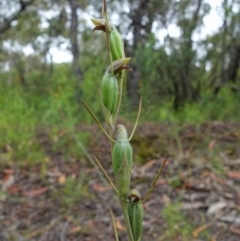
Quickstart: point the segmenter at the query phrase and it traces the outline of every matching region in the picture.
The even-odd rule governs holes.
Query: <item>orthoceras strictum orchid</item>
[[[104,19],[91,19],[95,26],[94,30],[92,31],[101,30],[106,33],[106,37],[108,49],[109,61],[110,63],[102,77],[98,79],[100,80],[99,86],[100,100],[102,111],[107,127],[105,129],[93,112],[86,103],[82,101],[85,107],[110,141],[111,151],[112,166],[115,182],[113,183],[97,158],[93,157],[100,169],[116,192],[122,209],[122,213],[125,221],[127,234],[129,241],[140,241],[142,232],[143,208],[143,204],[147,199],[152,191],[166,161],[164,161],[148,190],[144,199],[142,201],[140,193],[136,189],[130,190],[130,186],[131,172],[133,164],[133,151],[130,142],[136,129],[139,119],[142,107],[142,97],[140,98],[138,111],[132,132],[129,137],[125,127],[121,124],[116,127],[116,123],[120,109],[123,95],[123,86],[125,75],[125,70],[131,70],[127,65],[131,58],[125,58],[123,39],[115,26],[108,21],[108,15],[106,7],[106,0],[103,0],[103,6],[102,10]],[[110,209],[112,218],[116,241],[120,241],[118,239],[117,230],[112,211]],[[116,131],[116,138],[113,136]]]

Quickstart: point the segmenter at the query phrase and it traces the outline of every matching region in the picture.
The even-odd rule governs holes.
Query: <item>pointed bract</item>
[[[104,19],[97,19],[91,18],[91,20],[95,26],[105,26],[106,22],[106,20]]]
[[[114,74],[115,74],[120,71],[124,69],[128,69],[131,70],[131,67],[130,69],[127,65],[126,67],[127,63],[132,59],[128,57],[129,58],[121,58],[117,60],[115,60],[112,64],[112,65],[110,64],[106,71],[108,71],[110,74],[113,68]]]
[[[129,189],[131,174],[131,169],[128,162],[126,153],[123,154],[123,159],[119,168],[118,171],[115,176],[116,182],[117,187],[118,191],[120,197],[126,197],[127,193],[128,193]]]
[[[132,157],[133,155],[132,148],[128,140],[128,137],[127,132],[124,126],[122,125],[118,125],[117,128],[117,140],[115,144],[114,145],[112,152],[112,162],[115,178],[121,165],[125,155],[127,155],[126,156],[130,169],[132,168]]]

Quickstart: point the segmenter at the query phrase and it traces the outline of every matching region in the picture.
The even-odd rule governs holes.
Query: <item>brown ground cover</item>
[[[202,125],[178,127],[170,125],[162,125],[154,123],[146,123],[139,126],[131,142],[133,147],[135,164],[132,174],[132,187],[138,188],[144,197],[158,169],[166,158],[166,165],[150,197],[144,205],[145,209],[145,214],[143,226],[143,241],[156,241],[167,240],[178,241],[182,240],[197,241],[203,240],[218,241],[240,241],[240,125],[235,123],[209,122]],[[31,166],[17,165],[1,166],[0,175],[1,184],[0,201],[0,241],[16,240],[21,241],[29,240],[54,241],[76,241],[115,240],[110,216],[109,207],[113,210],[120,239],[125,241],[126,237],[120,207],[113,190],[107,183],[96,165],[92,165],[88,157],[84,155],[79,158],[64,155],[68,146],[59,150],[52,148],[54,144],[47,132],[37,133],[37,137],[46,156],[42,164]],[[89,132],[90,136],[87,146],[87,150],[90,155],[95,155],[106,169],[109,175],[113,178],[109,148],[109,143],[96,126],[81,126],[76,129],[76,133]],[[128,129],[133,125],[125,123]],[[61,134],[59,138],[63,138],[65,134]],[[70,145],[78,145],[73,141]]]

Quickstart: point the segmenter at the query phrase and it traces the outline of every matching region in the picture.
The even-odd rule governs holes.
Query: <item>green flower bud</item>
[[[116,27],[109,22],[108,24],[109,42],[112,55],[113,61],[125,57],[124,48],[124,44],[121,36]],[[91,19],[91,20],[96,27],[92,30],[95,31],[100,30],[106,32],[107,30],[106,20],[104,19]]]
[[[141,237],[142,231],[143,211],[143,205],[141,201],[141,195],[139,191],[135,189],[131,190],[128,196],[128,207],[127,205],[129,219],[131,227],[134,240],[135,241],[140,241]]]
[[[126,57],[125,56],[124,49],[124,44],[121,36],[117,29],[114,27],[110,30],[109,35],[109,40],[110,44],[111,52],[113,59],[114,60],[115,60]]]
[[[104,105],[108,110],[111,113],[109,114],[113,114],[116,109],[118,100],[118,85],[117,78],[113,75],[106,72],[102,78],[100,87],[101,91],[102,101]]]
[[[112,153],[112,160],[114,175],[116,176],[120,166],[121,166],[124,156],[125,154],[130,168],[131,170],[132,164],[132,148],[128,140],[128,137],[127,132],[124,126],[122,125],[118,125],[117,128],[117,140],[113,148]]]

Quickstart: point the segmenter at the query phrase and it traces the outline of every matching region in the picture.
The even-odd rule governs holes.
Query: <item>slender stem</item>
[[[107,137],[113,142],[117,142],[110,136],[109,135],[103,127],[100,122],[97,118],[92,111],[84,101],[82,101],[82,102],[85,107],[89,112],[99,126]]]
[[[130,223],[127,209],[127,204],[126,197],[120,197],[119,195],[119,199],[121,204],[122,209],[125,222],[125,223],[127,230],[128,240],[130,241],[134,241],[133,235],[132,232]]]
[[[147,199],[151,193],[154,187],[154,186],[156,183],[162,171],[164,166],[165,166],[167,160],[165,159],[158,172],[151,185],[147,193],[142,202],[144,203]]]
[[[141,96],[139,104],[139,107],[137,116],[135,124],[131,134],[129,138],[129,142],[133,136],[137,126],[141,112],[142,104],[142,96]]]
[[[107,12],[105,12],[106,26],[106,35],[109,53],[109,57],[111,65],[111,73],[114,74],[113,67],[113,61],[112,56],[110,43],[109,38],[109,31],[110,27],[109,25],[108,16]]]
[[[123,80],[125,72],[125,70],[123,70],[120,72],[120,76],[119,91],[119,96],[117,106],[115,114],[114,112],[113,122],[113,126],[115,126],[116,119],[117,119],[121,104],[122,98],[123,84]]]
[[[111,65],[111,72],[113,75],[113,61],[112,56],[110,43],[109,38],[109,32],[110,28],[109,23],[107,11],[106,0],[104,0],[103,3],[102,11],[103,13],[104,18],[105,16],[106,23],[105,28],[106,32],[106,36],[109,53],[109,57]]]
[[[70,109],[69,105],[67,105],[68,109],[67,107],[67,112],[69,120],[71,124],[71,125],[69,129],[69,130],[76,142],[76,143],[81,150],[84,154],[86,157],[94,167],[96,166],[91,156],[83,144],[79,139],[76,134],[74,130],[74,122],[72,114],[70,111]],[[98,169],[97,171],[100,177],[104,184],[104,185],[108,186],[108,184],[102,174]]]
[[[113,224],[114,230],[116,241],[119,241],[118,236],[116,225],[113,213],[111,209],[112,208],[109,208],[110,210],[112,220]]]
[[[76,142],[76,143],[81,150],[87,158],[90,161],[91,165],[95,167],[96,166],[91,156],[86,149],[82,143],[77,137],[74,130],[73,129],[72,127],[70,130]],[[104,185],[108,186],[109,185],[105,179],[100,171],[99,170],[97,171],[102,181],[103,181]]]
[[[110,178],[107,174],[106,172],[99,161],[94,155],[93,157],[94,159],[105,176],[109,182],[116,192],[117,194],[118,192],[118,191],[116,187]]]

